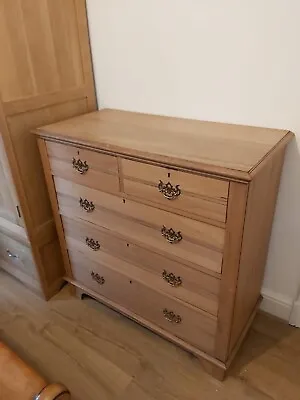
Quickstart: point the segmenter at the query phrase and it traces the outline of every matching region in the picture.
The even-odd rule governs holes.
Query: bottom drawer
[[[79,283],[83,284],[87,288],[99,294],[142,317],[175,336],[183,340],[208,353],[212,354],[214,350],[214,345],[217,322],[215,318],[201,311],[185,305],[181,302],[166,296],[162,293],[154,290],[143,284],[113,269],[99,264],[87,258],[81,253],[69,248],[69,253],[71,261],[74,279]]]
[[[1,233],[0,236],[0,267],[9,273],[13,275],[24,283],[32,287],[37,288],[39,287],[35,265],[31,252],[30,248],[14,239]]]

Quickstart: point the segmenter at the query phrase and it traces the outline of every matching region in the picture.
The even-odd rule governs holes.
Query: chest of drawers
[[[154,116],[111,110],[103,110],[37,129],[36,133],[66,269],[65,279],[82,291],[115,309],[196,355],[206,369],[217,378],[222,379],[250,326],[260,302],[260,292],[280,177],[286,146],[293,135],[288,131],[212,123]]]

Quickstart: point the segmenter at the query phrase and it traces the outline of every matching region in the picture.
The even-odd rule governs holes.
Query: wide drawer
[[[38,287],[38,278],[36,269],[34,261],[30,249],[25,245],[12,238],[1,233],[0,236],[0,266],[9,273],[13,275],[20,280],[26,284],[34,288]]]
[[[224,229],[180,216],[158,209],[78,185],[57,178],[55,180],[58,197],[59,206],[61,214],[77,219],[89,221],[127,237],[137,243],[141,243],[159,252],[188,261],[201,267],[216,272],[221,272],[222,258],[222,252],[224,244]],[[181,241],[168,243],[175,238]]]
[[[52,174],[56,176],[61,177],[85,186],[113,193],[119,192],[119,182],[117,161],[116,157],[105,154],[87,150],[68,145],[52,142],[47,142],[47,148]]]
[[[189,306],[185,306],[182,302],[173,299],[158,291],[152,289],[120,271],[114,269],[114,262],[112,257],[109,266],[92,261],[83,254],[75,250],[69,248],[69,252],[74,276],[74,279],[89,289],[116,303],[130,311],[155,324],[159,327],[184,340],[200,349],[212,354],[214,350],[214,345],[217,322],[216,318]]]
[[[122,159],[122,165],[124,192],[129,195],[162,205],[176,212],[184,211],[206,219],[222,222],[226,221],[227,204],[229,184],[228,181],[216,179],[156,166],[124,159]]]
[[[112,235],[110,231],[98,227],[88,222],[78,222],[67,217],[63,217],[64,230],[68,247],[72,247],[101,263],[107,258],[106,253],[127,261],[131,264],[130,274],[134,277],[138,277],[145,282],[151,282],[156,287],[160,287],[162,291],[172,296],[210,313],[217,316],[218,308],[218,297],[220,280],[212,276],[202,273],[147,249],[132,243],[124,238],[119,237]]]

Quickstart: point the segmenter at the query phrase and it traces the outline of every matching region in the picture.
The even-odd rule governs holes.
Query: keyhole
[[[129,244],[127,242],[126,246],[129,247]]]
[[[79,155],[80,153],[78,149],[77,153],[79,157]]]
[[[123,199],[123,203],[125,204],[125,199]]]
[[[170,178],[170,173],[168,171],[168,178]]]
[[[131,285],[132,283],[131,279],[130,281],[129,281]]]

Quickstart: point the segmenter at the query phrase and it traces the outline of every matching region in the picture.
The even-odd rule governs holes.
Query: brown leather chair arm
[[[47,386],[36,396],[36,400],[71,400],[70,393],[64,385],[60,384],[51,384]]]

